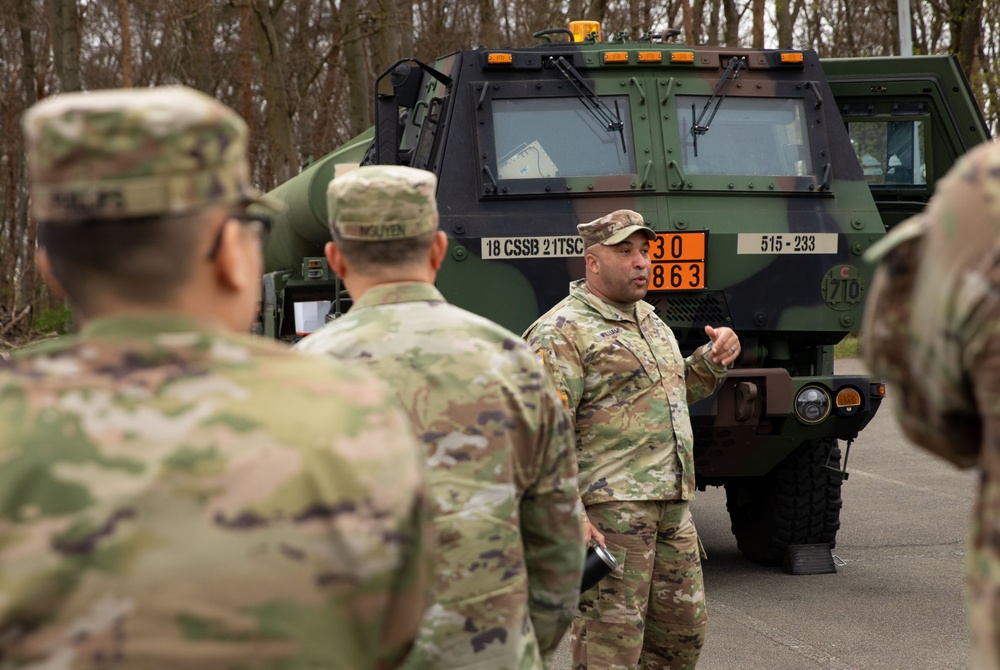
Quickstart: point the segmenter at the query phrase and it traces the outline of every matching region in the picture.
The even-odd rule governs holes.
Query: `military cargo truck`
[[[949,57],[821,60],[811,51],[687,47],[654,35],[632,42],[621,34],[602,42],[594,25],[538,32],[539,44],[528,48],[462,50],[427,64],[408,58],[393,65],[376,82],[376,125],[271,192],[290,205],[267,242],[261,333],[290,342],[349,309],[351,301],[321,256],[328,239],[324,192],[337,164],[403,164],[437,173],[441,226],[452,242],[437,284],[448,300],[519,332],[567,294],[569,281],[584,276],[583,247],[575,226],[622,207],[639,211],[659,234],[651,246],[652,275],[647,299],[676,334],[686,354],[704,342],[704,324],[732,326],[743,340],[743,354],[716,395],[692,407],[698,487],[724,486],[737,545],[748,558],[767,565],[782,562],[789,545],[835,544],[850,443],[874,416],[884,395],[884,385],[866,376],[834,374],[833,346],[859,326],[872,271],[861,256],[892,225],[924,207],[936,181],[964,151],[989,136],[958,63]]]

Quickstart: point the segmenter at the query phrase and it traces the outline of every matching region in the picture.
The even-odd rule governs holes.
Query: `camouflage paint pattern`
[[[414,640],[427,599],[431,566],[429,514],[421,456],[404,413],[381,381],[323,358],[298,355],[267,341],[223,334],[180,317],[120,317],[93,320],[75,337],[41,345],[0,363],[0,610],[0,652],[4,668],[53,668],[231,669],[320,667],[345,669],[396,668]]]
[[[391,240],[413,237],[438,229],[438,212],[435,198],[437,179],[433,173],[402,166],[365,166],[331,180],[327,190],[327,207],[331,225],[340,238],[354,240]]]
[[[229,107],[196,90],[176,85],[144,89],[121,89],[57,95],[41,101],[26,112],[22,122],[28,145],[32,215],[41,222],[96,218],[117,219],[189,212],[206,205],[258,202],[280,212],[286,208],[280,201],[264,196],[251,186],[247,160],[247,124]]]
[[[297,347],[310,352],[324,352],[367,364],[392,385],[407,408],[426,451],[438,538],[435,591],[436,602],[427,614],[415,654],[408,661],[408,668],[476,668],[484,670],[514,670],[542,668],[543,659],[553,653],[575,612],[585,553],[571,422],[544,371],[517,336],[491,322],[448,304],[434,287],[426,283],[406,282],[368,288],[349,312],[302,340]]]
[[[695,494],[693,439],[688,405],[711,394],[728,371],[708,358],[709,342],[684,359],[671,330],[656,316],[648,302],[637,301],[633,314],[598,298],[587,290],[583,279],[571,283],[569,296],[540,318],[523,334],[529,345],[544,362],[575,419],[581,496],[585,506],[612,501],[639,500],[692,500]]]
[[[1000,147],[989,142],[971,150],[939,184],[935,194],[924,213],[895,229],[873,255],[882,257],[863,329],[865,358],[871,369],[891,383],[898,417],[909,439],[963,468],[978,465],[984,474],[972,530],[967,576],[973,634],[973,668],[995,668],[1000,660],[1000,618],[997,594],[1000,590],[1000,488],[1000,339]]]
[[[687,502],[628,501],[602,503],[588,507],[588,516],[605,538],[608,549],[619,561],[619,568],[580,597],[580,612],[570,632],[575,670],[629,670],[636,667],[645,670],[695,668],[704,641],[707,614],[698,538]]]
[[[803,445],[855,438],[872,418],[881,401],[864,375],[834,375],[834,344],[859,328],[873,270],[860,257],[905,212],[914,213],[956,157],[988,136],[981,112],[954,57],[821,59],[812,51],[790,53],[802,62],[782,62],[783,51],[659,43],[614,35],[611,41],[540,44],[508,49],[495,44],[455,51],[427,65],[396,65],[391,79],[400,83],[392,107],[374,128],[348,142],[272,192],[290,205],[289,215],[278,218],[264,254],[274,306],[265,317],[268,332],[292,341],[295,328],[279,319],[301,295],[339,296],[336,279],[311,279],[299,270],[303,257],[319,257],[327,240],[326,189],[334,163],[403,164],[436,172],[441,226],[451,244],[436,283],[447,300],[519,333],[566,296],[566,283],[584,276],[583,247],[575,226],[621,208],[636,211],[661,237],[650,246],[670,253],[673,234],[707,233],[702,288],[662,283],[645,298],[674,333],[684,356],[703,345],[705,324],[726,324],[739,333],[744,350],[724,390],[728,399],[751,387],[756,397],[744,413],[734,403],[700,403],[692,412],[698,485],[735,485],[767,474]],[[910,119],[922,125],[927,184],[885,186],[873,194],[852,142],[855,123],[876,125],[885,139],[887,124]],[[719,84],[733,55],[747,59],[699,147],[726,135],[715,174],[688,168],[692,102],[701,108]],[[861,392],[862,406],[810,425],[797,420],[791,398],[806,382]],[[572,124],[588,118],[589,94],[574,95],[574,82],[551,66],[562,57],[624,128],[620,133],[593,119],[593,132],[572,132]],[[526,178],[500,172],[511,151],[537,142],[552,155],[556,174]],[[832,495],[824,524],[808,524],[791,535],[795,543],[826,542],[839,526],[839,499]],[[722,119],[735,107],[752,111],[743,132],[728,134]],[[770,168],[789,149],[812,163],[781,171]],[[753,542],[783,552],[782,540],[761,538],[749,527]],[[664,277],[685,268],[663,254]],[[406,125],[393,134],[400,104],[410,113]],[[827,483],[803,472],[802,483],[824,491]],[[759,150],[768,137],[777,142],[770,150]],[[606,37],[621,26],[604,26]],[[801,139],[785,132],[798,127]]]

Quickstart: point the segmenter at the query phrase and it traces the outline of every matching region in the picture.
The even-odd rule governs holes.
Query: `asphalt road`
[[[841,560],[836,574],[804,576],[752,564],[739,553],[731,533],[723,489],[713,488],[699,493],[692,510],[709,557],[704,566],[710,621],[699,670],[744,670],[967,669],[969,650],[963,592],[963,578],[968,521],[974,497],[976,474],[961,471],[905,442],[892,417],[891,390],[878,415],[852,446],[848,463],[850,478],[844,485],[841,525],[834,554]],[[837,361],[837,373],[857,373],[863,370],[859,360]],[[565,639],[553,670],[569,670],[571,666]]]

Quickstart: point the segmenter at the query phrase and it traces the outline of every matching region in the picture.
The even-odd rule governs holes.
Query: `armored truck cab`
[[[732,326],[741,337],[744,352],[716,395],[692,406],[698,485],[725,485],[733,530],[742,553],[759,563],[779,564],[791,544],[835,544],[845,474],[841,453],[873,417],[884,395],[884,385],[865,376],[834,374],[833,346],[859,326],[872,270],[861,257],[902,215],[919,209],[951,161],[988,135],[963,77],[951,59],[903,59],[868,77],[863,60],[839,63],[835,86],[814,52],[691,47],[653,40],[600,42],[593,33],[577,42],[543,43],[530,48],[464,50],[427,64],[405,59],[386,71],[376,85],[376,126],[271,193],[289,204],[268,243],[261,329],[266,335],[291,341],[350,308],[350,300],[321,257],[328,239],[324,190],[339,163],[405,164],[437,173],[441,227],[451,239],[448,257],[438,276],[438,287],[450,301],[520,332],[567,293],[570,281],[584,276],[583,247],[575,226],[622,207],[639,211],[658,234],[651,247],[652,274],[648,298],[688,353],[705,341],[704,324]],[[899,82],[933,60],[933,74],[903,88]]]

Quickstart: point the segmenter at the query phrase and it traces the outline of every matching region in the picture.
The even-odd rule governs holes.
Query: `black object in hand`
[[[617,559],[606,549],[598,545],[594,545],[588,548],[581,584],[580,590],[581,594],[594,586],[603,578],[618,567]]]

